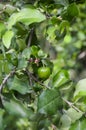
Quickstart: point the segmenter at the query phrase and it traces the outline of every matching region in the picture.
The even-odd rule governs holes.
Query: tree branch
[[[77,108],[77,107],[73,105],[74,104],[70,102],[63,98],[62,98],[69,106],[73,108],[78,112],[83,112]]]
[[[3,80],[0,86],[0,94],[4,86],[7,82],[7,81],[15,72],[15,70],[14,70],[10,72]]]
[[[32,74],[27,70],[26,71],[26,72],[29,77],[30,78],[34,80],[34,81],[39,83],[41,85],[49,89],[51,89],[47,86],[46,86],[41,82]]]
[[[27,46],[29,47],[31,43],[33,35],[34,28],[32,28],[30,32],[29,40],[28,41],[28,45]]]

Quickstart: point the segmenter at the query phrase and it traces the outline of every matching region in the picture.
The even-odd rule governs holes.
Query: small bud
[[[33,58],[30,58],[29,61],[30,62],[32,63],[33,62]]]
[[[37,63],[37,67],[39,65],[40,59],[38,59],[36,58],[34,62],[36,65]]]

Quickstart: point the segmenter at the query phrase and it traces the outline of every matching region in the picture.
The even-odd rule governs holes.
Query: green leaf
[[[67,9],[63,9],[65,10],[62,10],[61,15],[62,19],[65,20],[70,20],[70,17],[68,15]]]
[[[0,10],[2,10],[4,6],[4,4],[0,3]]]
[[[47,36],[48,34],[47,39],[48,40],[51,42],[52,41],[53,42],[55,40],[56,36],[55,31],[58,29],[56,27],[52,26],[50,26],[47,30]]]
[[[4,32],[6,28],[5,24],[1,22],[0,23],[0,39],[2,35],[2,32]]]
[[[72,41],[72,38],[70,34],[67,34],[64,38],[64,42],[68,44]]]
[[[70,118],[72,123],[73,123],[77,120],[78,120],[82,117],[83,113],[84,112],[77,112],[75,109],[71,108],[69,110],[68,108],[67,114]]]
[[[3,124],[4,120],[4,116],[3,118],[5,112],[3,108],[2,110],[0,107],[0,130],[4,130],[4,125]]]
[[[25,48],[22,53],[22,57],[26,59],[29,59],[31,54],[31,48]]]
[[[36,47],[35,45],[31,47],[31,53],[33,56],[37,56],[38,52],[38,50],[39,50],[37,46]]]
[[[11,45],[11,41],[14,35],[13,31],[9,30],[10,31],[6,31],[2,38],[2,39],[4,46],[8,49],[10,46]]]
[[[63,20],[66,20],[71,22],[71,21],[73,18],[78,16],[79,14],[79,10],[76,4],[74,3],[70,4],[68,4],[70,5],[66,7],[68,8],[63,8],[65,9],[61,11],[61,16]]]
[[[69,22],[67,20],[63,20],[60,25],[60,31],[62,34],[65,30],[68,31],[69,29]]]
[[[62,101],[60,97],[59,92],[54,89],[49,89],[51,90],[48,89],[46,90],[44,90],[38,98],[38,112],[45,114],[49,114],[50,115],[55,114],[61,105]]]
[[[62,124],[61,129],[62,130],[69,130],[69,128],[71,124],[71,120],[69,116],[65,114],[63,114],[60,120]]]
[[[82,117],[83,113],[84,112],[78,112],[74,109],[73,108],[69,108],[65,113],[66,114],[63,114],[60,120],[62,124],[61,129],[62,130],[69,130],[69,129],[72,123],[73,124],[74,123]]]
[[[6,7],[4,11],[9,14],[11,15],[15,10],[16,12],[16,8],[13,6],[9,4],[6,4]]]
[[[46,53],[42,50],[40,49],[38,52],[38,56],[41,58],[46,58],[47,57],[47,53]]]
[[[74,99],[77,100],[82,97],[85,96],[86,96],[86,79],[83,79],[81,80],[77,83],[75,92],[74,93]]]
[[[28,8],[23,8],[23,9],[16,13],[12,14],[8,21],[8,29],[12,28],[13,25],[17,23],[15,22],[21,22],[26,25],[30,25],[30,24],[38,22],[37,23],[44,21],[46,19],[45,16],[46,15],[44,15],[38,10],[33,7],[26,7]]]
[[[73,16],[78,16],[79,14],[79,10],[76,4],[74,3],[73,3],[69,5],[67,9],[67,11],[69,15],[70,16],[75,17]]]
[[[67,1],[69,0],[53,0],[57,3],[56,4],[64,6],[67,6],[69,2]]]
[[[72,125],[69,130],[86,130],[86,119],[82,119],[84,120],[78,121],[73,124]]]
[[[64,87],[64,84],[68,82],[70,80],[68,71],[64,70],[62,70],[58,72],[52,77],[52,85],[54,88],[58,88],[63,85]]]
[[[19,60],[18,65],[18,69],[23,69],[27,67],[28,61],[26,59],[22,58],[20,59]]]
[[[8,61],[3,59],[1,60],[0,61],[0,74],[1,72],[4,73],[8,73],[6,74],[10,73],[11,67]]]
[[[20,51],[24,50],[26,48],[26,44],[24,39],[18,38],[16,41],[18,45]]]
[[[25,94],[30,92],[31,91],[31,87],[29,85],[28,79],[24,77],[24,76],[23,74],[22,78],[19,78],[15,76],[16,77],[8,79],[7,84],[7,85],[10,91],[11,90],[15,90],[22,94]]]
[[[30,117],[32,113],[33,112],[29,109],[22,103],[18,100],[17,100],[12,97],[8,98],[10,97],[2,97],[2,103],[6,110],[10,115],[21,117]]]

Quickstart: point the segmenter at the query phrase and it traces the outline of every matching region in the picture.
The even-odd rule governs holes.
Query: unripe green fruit
[[[51,72],[49,67],[40,67],[38,70],[38,74],[39,78],[44,79],[46,79],[50,76]]]

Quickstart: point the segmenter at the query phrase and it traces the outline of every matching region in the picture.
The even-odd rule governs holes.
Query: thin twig
[[[30,73],[30,72],[26,70],[26,72],[30,79],[30,75],[31,76],[33,80],[37,82],[41,85],[44,86],[41,82],[39,82],[37,78]]]
[[[83,112],[77,108],[77,107],[73,105],[74,104],[70,102],[63,98],[62,98],[69,106],[73,108],[78,112]]]
[[[31,73],[27,70],[26,71],[26,72],[30,79],[32,76],[32,79],[36,82],[37,82],[41,85],[46,87],[46,88],[50,89],[50,88],[46,86],[42,83]]]
[[[32,40],[34,28],[32,28],[30,32],[30,34],[28,42],[28,48],[30,45]]]
[[[3,80],[0,86],[0,94],[4,86],[7,82],[7,81],[15,72],[15,70],[14,70],[10,72]]]
[[[30,71],[29,73],[27,69],[26,72],[29,78],[29,82],[32,87],[32,77]]]
[[[51,130],[56,130],[57,129],[55,125],[53,123],[51,127],[53,129]]]

